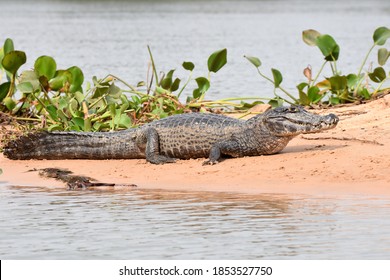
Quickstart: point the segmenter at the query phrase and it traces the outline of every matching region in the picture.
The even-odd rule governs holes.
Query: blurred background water
[[[324,60],[318,48],[308,46],[301,40],[301,32],[306,29],[315,29],[325,34],[331,34],[341,47],[339,67],[346,75],[351,71],[356,72],[366,53],[372,44],[372,35],[377,26],[389,26],[390,2],[386,0],[326,0],[312,1],[308,0],[208,1],[62,1],[17,1],[0,1],[1,18],[0,41],[8,37],[13,39],[17,48],[26,51],[28,58],[27,67],[32,67],[35,59],[41,55],[52,55],[62,69],[75,65],[84,70],[87,82],[95,75],[101,78],[111,73],[134,85],[146,79],[147,65],[149,60],[146,45],[151,45],[158,69],[165,72],[175,68],[180,78],[188,77],[181,66],[183,61],[193,61],[196,65],[194,77],[207,74],[207,57],[217,49],[228,48],[228,63],[222,70],[212,77],[212,85],[207,98],[214,99],[236,96],[273,96],[273,85],[259,77],[254,67],[247,62],[243,55],[257,56],[263,61],[262,71],[271,76],[270,68],[278,68],[284,75],[283,86],[295,93],[295,85],[305,80],[302,71],[308,64],[312,65],[315,74]],[[185,94],[191,94],[196,82],[194,82]],[[369,60],[376,62],[376,53]]]

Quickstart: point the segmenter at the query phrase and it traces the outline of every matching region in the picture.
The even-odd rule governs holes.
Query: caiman
[[[136,159],[145,158],[149,163],[160,164],[173,162],[177,159],[208,158],[205,164],[215,164],[224,156],[237,157],[267,155],[278,153],[296,136],[302,133],[314,133],[334,128],[339,120],[337,116],[333,114],[322,116],[310,113],[298,106],[274,108],[245,121],[217,114],[205,113],[190,113],[171,116],[139,127],[115,132],[41,132],[29,134],[21,137],[8,143],[4,149],[4,155],[11,159]]]

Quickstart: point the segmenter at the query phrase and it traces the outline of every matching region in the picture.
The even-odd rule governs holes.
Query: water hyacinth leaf
[[[386,42],[389,37],[390,39],[390,29],[386,27],[378,27],[374,32],[373,36],[374,44],[379,45],[384,45]]]
[[[329,89],[331,88],[331,84],[330,84],[329,80],[326,79],[326,80],[321,81],[316,84],[317,87],[324,89]]]
[[[306,87],[310,85],[309,84],[305,82],[300,83],[298,86],[297,84],[297,89],[301,91]]]
[[[74,93],[74,99],[75,97],[77,101],[80,105],[85,99],[85,98],[84,94],[78,91]]]
[[[227,62],[227,50],[226,48],[217,51],[210,55],[209,59],[208,60],[208,70],[215,73],[219,71]]]
[[[333,91],[345,91],[343,90],[347,89],[347,80],[346,76],[333,76],[327,79],[330,83],[332,92]]]
[[[0,85],[0,102],[4,101],[3,100],[7,95],[9,91],[11,84],[11,82],[5,82]]]
[[[68,100],[65,98],[63,97],[59,99],[58,102],[58,107],[61,111],[62,110],[68,107]]]
[[[70,85],[72,80],[72,75],[69,71],[65,70],[58,70],[57,72],[56,70],[55,76],[50,80],[49,81],[49,85],[52,90],[57,91],[62,90],[67,84]]]
[[[390,56],[390,52],[385,48],[380,48],[378,51],[378,61],[379,65],[383,66],[387,61]]]
[[[380,83],[381,82],[385,79],[386,79],[386,75],[385,70],[381,67],[376,67],[373,72],[368,74],[370,79],[374,82],[376,83]]]
[[[283,99],[279,98],[275,98],[271,99],[268,103],[270,105],[274,108],[279,107],[283,105]]]
[[[324,34],[326,35],[321,35],[317,37],[316,41],[316,45],[317,45],[324,56],[326,61],[337,61],[337,60],[339,56],[340,48],[334,39],[330,35]]]
[[[259,58],[251,56],[244,56],[249,62],[257,68],[259,68],[261,65],[262,64]]]
[[[32,85],[33,89],[33,92],[36,92],[41,90],[41,83],[37,75],[34,71],[30,70],[27,70],[22,72],[19,78],[19,83],[23,83],[28,82]]]
[[[47,105],[45,108],[50,117],[53,121],[58,121],[57,108],[53,105]]]
[[[301,90],[299,90],[299,101],[302,105],[306,105],[305,106],[310,104],[310,100],[307,95],[306,93],[305,93]]]
[[[207,78],[203,77],[199,77],[194,80],[197,82],[198,88],[193,91],[193,96],[194,98],[198,98],[200,97],[209,89],[210,85],[210,84]]]
[[[25,63],[26,63],[26,54],[22,51],[10,51],[9,53],[5,54],[2,60],[2,64],[4,69],[10,72],[12,75],[16,75],[17,70]]]
[[[29,82],[22,82],[17,85],[17,89],[21,92],[26,94],[31,93],[35,92],[34,91],[34,89],[31,83]]]
[[[176,91],[176,89],[177,91],[180,85],[181,80],[178,78],[176,78],[172,84],[170,89],[171,89],[172,92]]]
[[[355,74],[350,74],[346,76],[347,80],[347,84],[348,88],[353,88],[359,81],[359,79],[357,75]]]
[[[68,109],[69,111],[73,117],[81,117],[83,115],[82,112],[79,111],[79,105],[76,99],[74,98],[73,98],[69,101],[68,105]]]
[[[166,90],[169,90],[172,84],[172,78],[170,77],[165,77],[165,78],[161,80],[161,87]]]
[[[368,88],[364,88],[363,90],[358,93],[365,98],[367,100],[369,100],[371,97],[371,95],[367,89]]]
[[[305,43],[310,46],[317,46],[317,38],[322,35],[318,31],[311,29],[307,29],[309,30],[304,30],[302,33],[302,38]]]
[[[75,117],[73,118],[72,119],[72,123],[74,124],[73,128],[75,127],[78,128],[74,130],[80,131],[84,131],[84,119],[80,117]]]
[[[323,96],[320,93],[319,95],[320,89],[318,87],[314,86],[313,86],[309,88],[308,91],[307,95],[311,103],[316,103],[321,100]]]
[[[3,99],[3,102],[6,107],[9,111],[11,111],[16,107],[16,103],[11,97],[7,97]]]
[[[82,92],[82,87],[81,87],[84,81],[84,76],[82,71],[79,67],[75,66],[73,66],[69,68],[66,70],[72,74],[72,79],[71,84],[69,90],[69,92],[73,93],[78,92],[76,91]]]
[[[278,70],[273,68],[271,69],[273,76],[275,88],[278,88],[282,82],[283,80],[283,78],[281,72]]]
[[[126,114],[120,114],[119,116],[118,114],[119,119],[117,123],[119,127],[127,129],[131,127],[132,123],[131,118]]]
[[[173,69],[169,71],[166,76],[167,78],[171,78],[172,79],[174,71],[176,70],[174,69]]]
[[[9,52],[14,51],[14,44],[12,39],[8,38],[7,38],[4,43],[3,47],[4,55],[8,54]]]
[[[122,91],[122,90],[113,83],[111,84],[110,85],[108,89],[108,95],[113,98],[115,99],[119,99],[121,97]]]
[[[35,61],[34,66],[34,68],[38,76],[44,76],[49,80],[53,78],[56,72],[57,68],[56,62],[55,61],[52,57],[48,56],[41,56]]]
[[[193,70],[195,67],[194,63],[190,62],[186,62],[185,60],[182,65],[184,69],[189,71],[193,71]]]

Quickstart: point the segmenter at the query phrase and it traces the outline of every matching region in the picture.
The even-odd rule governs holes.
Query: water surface
[[[0,259],[264,259],[386,259],[390,257],[390,197],[328,196],[315,196],[282,194],[249,195],[233,193],[199,192],[183,192],[156,190],[102,191],[67,191],[59,189],[32,187],[7,187],[3,184],[0,188],[1,199],[0,204]]]

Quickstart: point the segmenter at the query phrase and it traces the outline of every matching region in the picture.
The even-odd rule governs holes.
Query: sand
[[[66,188],[65,184],[56,180],[41,178],[37,172],[27,172],[27,170],[51,167],[66,168],[78,175],[90,176],[100,181],[121,184],[136,184],[138,189],[148,189],[233,192],[260,194],[265,193],[277,193],[321,195],[339,194],[352,195],[390,195],[390,94],[380,99],[364,104],[314,111],[321,114],[335,113],[341,118],[337,128],[321,133],[296,136],[281,153],[275,155],[227,159],[214,166],[201,166],[204,159],[180,160],[175,164],[153,165],[143,160],[42,160],[12,161],[0,156],[0,168],[4,171],[0,178],[0,183],[8,185],[39,186]],[[134,188],[121,186],[115,189]]]

